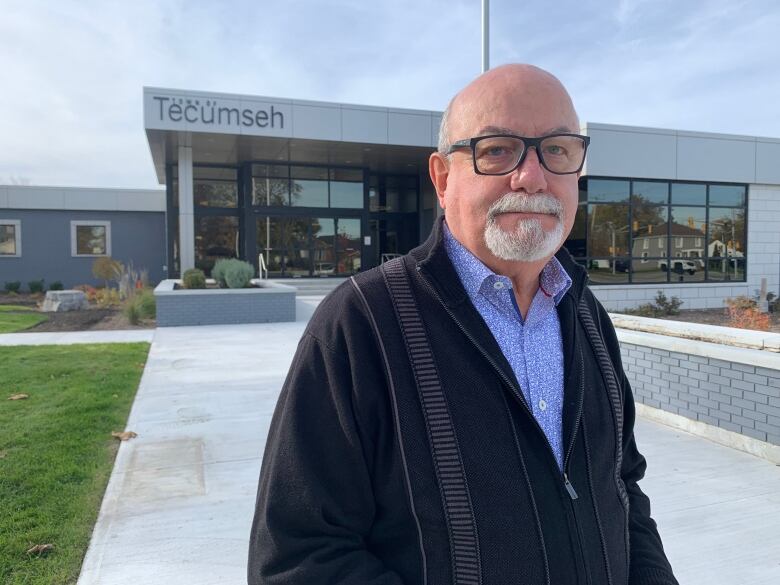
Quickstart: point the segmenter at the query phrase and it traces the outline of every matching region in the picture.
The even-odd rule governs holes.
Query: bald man
[[[265,451],[250,545],[249,584],[437,585],[441,584],[676,585],[646,499],[638,485],[646,466],[634,443],[634,401],[620,362],[618,342],[607,315],[586,285],[586,274],[561,247],[573,225],[578,199],[578,180],[590,139],[579,134],[579,122],[569,94],[554,76],[530,65],[507,65],[484,73],[454,97],[442,118],[438,151],[430,155],[429,170],[443,213],[426,242],[403,257],[351,279],[322,302],[302,338],[276,408]]]

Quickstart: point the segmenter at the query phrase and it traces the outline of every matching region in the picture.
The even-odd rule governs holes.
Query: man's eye
[[[491,146],[486,149],[483,154],[487,156],[496,157],[501,156],[505,156],[510,154],[510,150],[504,146],[500,146],[496,145],[497,146]]]
[[[544,149],[544,153],[549,155],[556,156],[567,156],[567,151],[562,145],[558,144],[551,144],[549,145],[545,145]]]

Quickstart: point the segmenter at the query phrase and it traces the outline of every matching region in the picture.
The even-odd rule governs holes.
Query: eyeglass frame
[[[502,176],[513,172],[523,163],[531,146],[535,149],[540,163],[545,170],[556,175],[565,175],[579,173],[584,165],[586,155],[590,140],[589,136],[570,133],[554,133],[538,137],[527,137],[511,134],[491,134],[474,137],[457,141],[451,144],[445,154],[447,157],[458,149],[471,148],[473,167],[476,174],[486,176]],[[521,140],[525,146],[517,162],[511,169],[501,173],[486,173],[479,170],[477,166],[476,151],[476,144],[482,140],[490,138],[513,138]],[[543,140],[560,136],[568,136],[582,139],[584,144],[582,160],[578,168],[572,171],[564,172],[557,172],[548,167],[539,148]]]

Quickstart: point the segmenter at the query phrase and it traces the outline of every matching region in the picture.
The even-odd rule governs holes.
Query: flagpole
[[[482,0],[482,73],[486,72],[489,68],[489,0]]]

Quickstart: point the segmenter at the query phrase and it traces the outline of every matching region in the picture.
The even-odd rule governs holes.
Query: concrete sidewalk
[[[158,329],[127,428],[140,434],[136,439],[122,444],[79,580],[79,585],[238,585],[246,582],[245,571],[248,539],[263,445],[277,396],[299,338],[317,299],[298,300],[299,322],[280,324]],[[637,428],[639,447],[649,458],[650,470],[642,486],[652,495],[654,510],[670,558],[682,585],[766,585],[780,583],[780,469],[769,462],[642,419]]]
[[[94,331],[66,332],[14,333],[0,334],[0,346],[39,345],[62,345],[95,343],[152,342],[156,329],[136,329],[134,330],[116,330]]]

